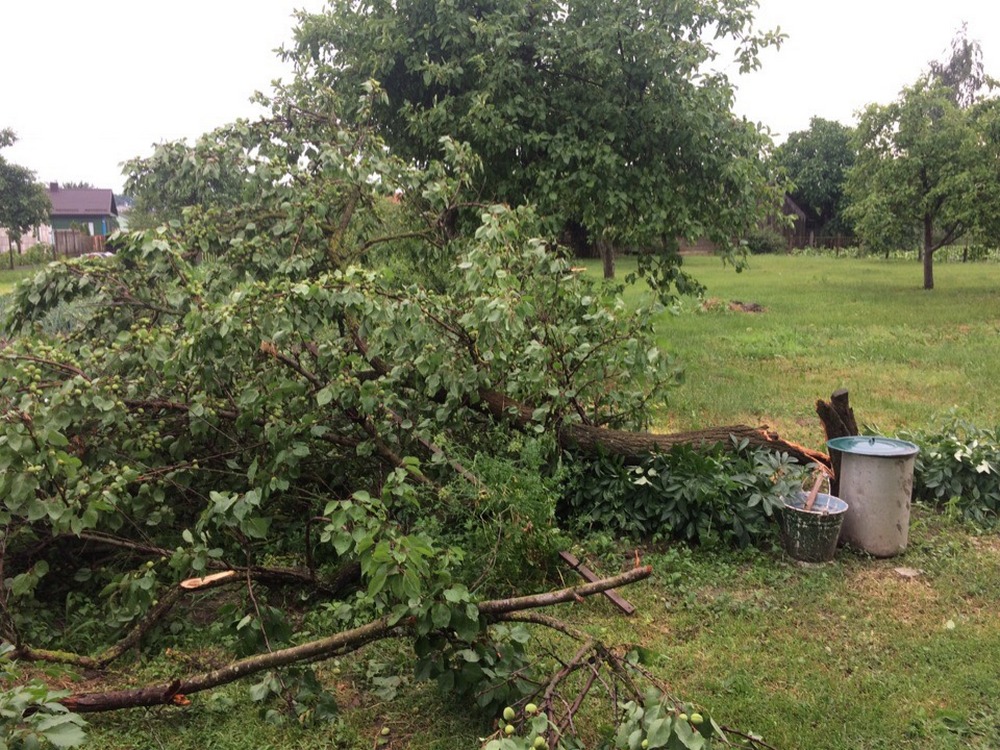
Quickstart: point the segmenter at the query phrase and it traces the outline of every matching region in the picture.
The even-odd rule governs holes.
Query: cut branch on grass
[[[243,581],[253,581],[275,585],[308,585],[313,590],[329,594],[340,593],[357,584],[360,579],[360,566],[355,563],[349,563],[341,568],[330,583],[318,583],[310,572],[297,569],[252,567],[226,570],[200,578],[187,579],[166,591],[159,600],[132,628],[124,637],[97,656],[88,656],[60,650],[37,649],[23,643],[17,643],[12,654],[13,658],[29,661],[64,664],[84,669],[103,670],[132,648],[139,646],[142,640],[157,623],[164,619],[184,595]],[[98,540],[107,543],[107,538]]]
[[[265,671],[300,663],[306,663],[341,655],[357,650],[368,643],[389,638],[412,636],[414,621],[410,619],[395,623],[386,616],[367,624],[307,643],[238,660],[222,668],[154,685],[113,691],[72,694],[58,701],[66,708],[79,713],[104,712],[127,708],[182,704],[184,696],[220,686]],[[486,621],[500,621],[508,618],[512,613],[567,601],[573,601],[648,577],[653,570],[644,566],[595,583],[529,596],[481,602],[478,606]],[[534,618],[535,622],[543,623],[542,619]],[[568,632],[567,628],[559,627],[562,632]]]

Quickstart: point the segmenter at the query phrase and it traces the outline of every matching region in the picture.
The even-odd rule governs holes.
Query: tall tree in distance
[[[951,42],[951,53],[947,60],[931,61],[929,65],[928,81],[942,85],[951,91],[951,98],[956,106],[966,109],[975,104],[984,88],[993,89],[998,82],[986,73],[983,65],[981,45],[978,41],[969,39],[967,24],[963,23]]]
[[[950,60],[934,66],[913,85],[904,89],[897,100],[887,105],[872,104],[862,113],[857,127],[858,159],[847,180],[851,205],[848,211],[862,240],[872,248],[906,248],[918,244],[922,256],[924,289],[934,289],[933,261],[936,250],[968,237],[995,235],[1000,209],[1000,195],[995,187],[998,177],[995,101],[975,99],[983,85],[992,80],[981,71],[979,43],[967,41],[964,26],[953,44]]]
[[[478,187],[483,200],[518,205],[531,201],[551,223],[553,232],[563,231],[585,245],[604,249],[606,274],[613,273],[613,248],[627,246],[649,251],[639,259],[663,287],[678,280],[676,238],[706,237],[727,246],[781,200],[762,158],[771,141],[752,124],[732,113],[733,89],[726,75],[711,70],[720,46],[732,42],[740,69],[757,68],[760,49],[780,43],[781,34],[754,29],[751,0],[623,0],[573,0],[567,3],[533,0],[355,2],[335,0],[323,14],[302,14],[294,45],[285,55],[333,90],[358,91],[367,79],[377,79],[386,95],[371,114],[392,152],[421,165],[439,155],[442,136],[470,144],[482,163]]]
[[[25,167],[10,163],[0,156],[0,227],[5,229],[17,248],[18,254],[21,253],[21,235],[47,222],[51,208],[51,204],[42,186],[36,183],[34,173]],[[11,129],[2,129],[0,133],[0,148],[5,148],[16,142],[16,135]],[[11,253],[10,262],[13,268],[13,257]]]
[[[856,154],[853,139],[853,128],[819,117],[812,117],[808,130],[793,132],[775,152],[775,161],[787,171],[789,178],[794,185],[791,194],[796,203],[813,216],[819,225],[821,233],[851,233],[851,224],[844,215],[845,204],[844,188],[847,174],[855,162]]]

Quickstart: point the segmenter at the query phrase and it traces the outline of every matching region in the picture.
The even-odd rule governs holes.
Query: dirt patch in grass
[[[978,551],[988,556],[1000,557],[1000,536],[996,535],[985,535],[983,536],[976,536],[970,537],[970,544]]]
[[[925,574],[909,577],[897,573],[894,565],[890,567],[873,567],[860,570],[845,579],[845,585],[866,608],[892,613],[894,619],[904,624],[930,628],[932,622],[940,619],[940,598],[929,577]]]

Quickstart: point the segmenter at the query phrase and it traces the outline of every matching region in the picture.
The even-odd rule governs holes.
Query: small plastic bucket
[[[844,500],[828,494],[818,493],[810,511],[805,509],[807,494],[803,492],[792,498],[786,498],[785,504],[779,515],[782,543],[787,554],[799,561],[819,563],[831,561],[835,554],[842,523],[849,506]]]

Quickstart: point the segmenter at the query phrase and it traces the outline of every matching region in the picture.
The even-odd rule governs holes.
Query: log
[[[824,429],[828,441],[835,438],[859,435],[859,430],[853,410],[849,402],[849,393],[847,389],[842,388],[833,392],[829,402],[817,399],[816,410]],[[833,472],[831,480],[831,494],[839,497],[839,483],[841,459],[841,454],[837,451],[831,451],[829,464]]]
[[[576,423],[565,423],[558,429],[558,442],[563,447],[593,455],[601,452],[620,455],[629,460],[637,460],[654,452],[666,452],[678,445],[691,445],[695,447],[707,447],[719,444],[730,449],[733,445],[732,437],[748,440],[750,446],[786,453],[801,463],[807,464],[815,462],[829,468],[830,460],[827,454],[784,440],[776,433],[763,426],[731,425],[692,431],[665,434],[619,430]],[[481,403],[495,419],[507,418],[522,429],[532,421],[532,410],[499,393],[484,390],[480,392]]]

